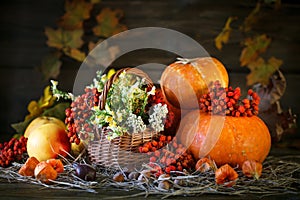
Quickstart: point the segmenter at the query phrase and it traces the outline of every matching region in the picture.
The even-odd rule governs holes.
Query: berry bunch
[[[199,101],[200,109],[205,112],[211,112],[214,114],[225,114],[231,116],[237,117],[242,116],[246,116],[250,117],[258,114],[259,107],[258,106],[260,101],[260,97],[251,89],[248,90],[248,97],[241,100],[241,91],[239,87],[233,89],[232,87],[224,88],[221,85],[219,81],[215,81],[210,89],[208,93],[203,95]]]
[[[190,171],[190,170],[194,169],[196,163],[194,157],[189,153],[188,153],[186,148],[182,144],[178,144],[176,137],[162,135],[158,138],[153,140],[142,145],[139,149],[141,153],[146,153],[150,156],[149,162],[149,166],[153,167],[153,172],[157,177],[164,173],[168,174],[172,171],[181,171],[186,170]],[[167,148],[160,149],[165,146]]]
[[[0,166],[3,167],[8,167],[12,162],[16,161],[20,161],[23,159],[24,155],[25,152],[26,154],[27,148],[26,149],[27,142],[27,138],[26,138],[23,136],[22,135],[20,139],[13,138],[8,142],[0,143]]]
[[[88,124],[86,120],[90,118],[92,114],[91,109],[95,106],[97,106],[99,102],[99,98],[100,94],[96,88],[85,88],[85,93],[77,97],[71,104],[71,108],[67,108],[65,112],[66,113],[66,117],[65,122],[67,126],[68,132],[68,137],[70,138],[70,142],[73,143],[79,144],[80,142],[80,138],[84,140],[88,137],[87,133],[92,132],[92,127],[89,123]]]

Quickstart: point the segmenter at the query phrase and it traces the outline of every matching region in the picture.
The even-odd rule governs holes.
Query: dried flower
[[[155,87],[148,88],[145,79],[129,74],[123,71],[114,82],[109,90],[105,104],[105,108],[101,110],[97,107],[92,108],[93,114],[90,120],[92,124],[96,125],[100,128],[105,127],[109,130],[107,138],[110,140],[122,135],[126,132],[129,133],[133,133],[144,132],[149,127],[155,131],[159,132],[164,130],[164,122],[168,113],[168,109],[166,105],[159,104],[155,105],[149,110],[149,101],[148,103],[149,96],[155,94]],[[108,79],[105,77],[101,76],[101,80],[94,81],[94,84],[98,84],[98,86],[94,85],[92,87],[104,87],[103,81]],[[104,89],[100,88],[99,91]]]

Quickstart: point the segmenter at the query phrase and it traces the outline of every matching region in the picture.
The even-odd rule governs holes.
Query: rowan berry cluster
[[[210,87],[209,92],[201,97],[199,101],[200,109],[205,112],[211,112],[214,114],[225,114],[231,116],[237,117],[242,116],[246,116],[250,117],[258,114],[260,98],[257,93],[256,93],[251,89],[248,90],[248,97],[241,100],[241,91],[239,87],[234,89],[231,87],[226,88],[222,87],[219,81],[214,82],[212,87]]]
[[[139,151],[142,153],[147,153],[149,156],[149,166],[153,167],[153,172],[157,177],[164,173],[169,174],[173,171],[181,171],[186,170],[191,171],[195,166],[195,160],[193,156],[189,153],[188,153],[186,148],[182,144],[178,144],[176,137],[167,136],[161,135],[155,139],[140,146]]]
[[[27,146],[27,138],[26,138],[23,136],[21,136],[20,139],[12,138],[8,142],[0,143],[0,166],[2,167],[6,167],[10,166],[12,162],[19,161],[21,161],[24,157],[24,156],[27,151],[26,144]]]
[[[88,136],[86,135],[94,130],[91,129],[93,128],[87,121],[91,116],[92,114],[91,109],[95,106],[97,106],[99,102],[99,98],[100,94],[96,88],[85,88],[85,93],[79,96],[71,103],[71,107],[66,109],[65,114],[66,112],[66,117],[65,122],[67,126],[68,132],[68,137],[70,138],[70,142],[73,143],[79,144],[80,142],[80,138],[85,140]]]

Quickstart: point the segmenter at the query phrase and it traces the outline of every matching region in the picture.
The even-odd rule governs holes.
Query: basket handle
[[[146,73],[139,69],[135,68],[124,68],[117,71],[116,72],[116,73],[111,76],[109,80],[107,80],[101,93],[99,97],[99,106],[100,110],[103,110],[105,107],[105,105],[108,93],[110,88],[114,82],[118,77],[121,73],[125,72],[131,74],[139,76],[146,79],[145,80],[146,82],[149,87],[153,87],[153,83],[151,79]]]

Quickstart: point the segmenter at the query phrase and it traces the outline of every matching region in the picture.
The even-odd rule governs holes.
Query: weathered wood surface
[[[125,199],[123,196],[133,195],[139,193],[143,191],[132,190],[126,191],[113,188],[100,188],[95,190],[99,193],[91,193],[80,191],[76,191],[56,189],[47,188],[42,186],[36,185],[29,183],[20,182],[16,182],[13,180],[8,181],[8,180],[0,178],[0,199],[8,200],[13,199],[58,199],[72,199],[76,200],[89,199],[111,199],[111,197],[123,197],[119,199]],[[273,200],[286,199],[295,200],[300,198],[297,194],[271,195],[262,197],[257,195],[250,194],[238,196],[232,195],[222,195],[210,194],[212,195],[205,194],[207,195],[192,196],[188,197],[178,196],[167,198],[170,199],[179,199],[196,200],[200,199],[215,200],[223,200],[252,199]],[[289,155],[292,158],[293,155],[299,155],[297,151],[289,149],[285,149],[285,150],[273,148],[271,151],[270,155],[277,157]],[[160,199],[162,196],[151,195],[146,198],[142,196],[127,198],[126,199]],[[299,162],[299,159],[291,159],[291,161],[295,162]]]
[[[32,0],[5,0],[0,3],[0,100],[0,138],[5,139],[9,138],[13,132],[9,124],[22,120],[27,113],[26,106],[30,100],[39,98],[46,83],[41,81],[40,74],[34,69],[39,65],[41,60],[50,50],[45,43],[44,26],[55,27],[55,22],[63,13],[63,1],[59,0],[36,1]],[[153,1],[131,0],[122,0],[108,1],[104,0],[102,5],[114,8],[120,8],[124,10],[125,16],[122,22],[130,28],[152,26],[170,28],[181,32],[196,40],[212,55],[220,59],[228,69],[233,85],[242,84],[245,89],[245,77],[249,70],[239,66],[239,57],[241,50],[240,41],[243,36],[238,30],[238,26],[243,19],[255,6],[255,1],[243,1],[233,0],[229,1],[179,0]],[[268,34],[273,40],[272,44],[265,56],[276,56],[284,61],[283,71],[287,79],[288,87],[282,102],[285,108],[290,107],[298,114],[300,114],[300,95],[298,91],[299,86],[300,70],[298,64],[300,60],[299,32],[300,28],[298,24],[300,20],[300,4],[296,1],[283,1],[282,9],[276,12],[268,8],[255,31]],[[135,66],[141,64],[153,62],[168,64],[174,61],[175,55],[171,55],[165,52],[155,51],[138,51],[121,57],[113,64],[121,66]],[[228,16],[239,16],[238,20],[232,24],[234,29],[229,44],[225,45],[222,51],[218,51],[213,44],[213,39],[221,30]],[[70,63],[62,67],[62,71],[58,79],[63,89],[72,90],[73,83],[79,64]]]

